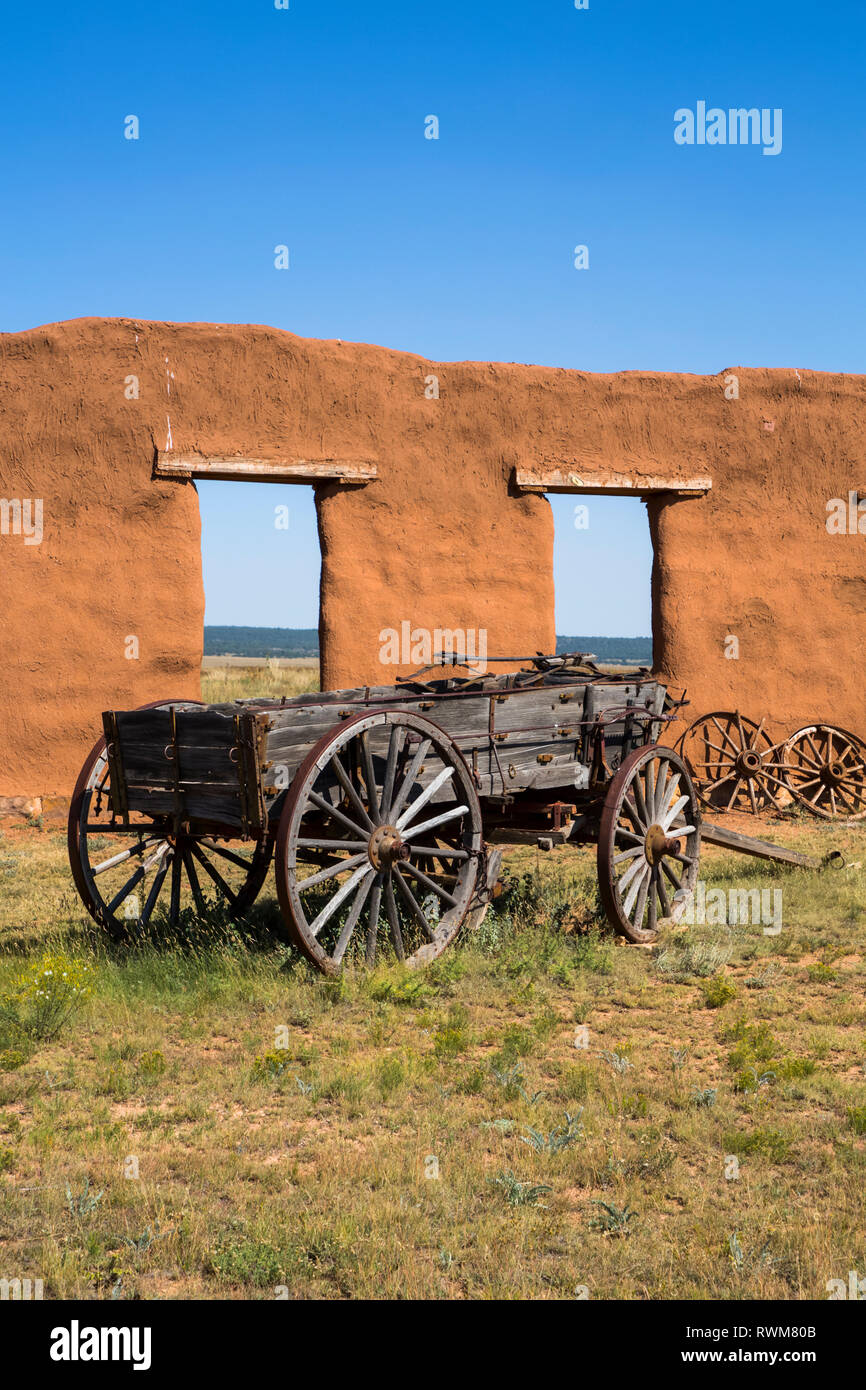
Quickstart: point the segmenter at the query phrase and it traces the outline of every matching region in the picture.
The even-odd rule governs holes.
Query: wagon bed
[[[371,710],[400,711],[428,717],[452,742],[470,766],[481,799],[511,799],[525,792],[555,789],[584,793],[615,771],[626,752],[648,740],[654,742],[671,701],[664,686],[647,674],[610,676],[600,672],[583,656],[568,658],[542,658],[551,664],[529,672],[357,688],[275,700],[250,700],[204,706],[187,702],[104,715],[114,809],[153,815],[177,815],[257,835],[279,816],[284,794],[307,753],[317,741],[351,717]],[[432,758],[419,779],[422,787],[442,770]]]

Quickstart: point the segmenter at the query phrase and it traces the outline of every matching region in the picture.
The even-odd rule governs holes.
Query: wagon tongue
[[[701,832],[702,841],[714,844],[762,859],[777,861],[801,867],[819,870],[828,866],[841,867],[844,863],[843,856],[837,851],[832,851],[822,858],[801,853],[754,837],[746,836],[703,820]]]

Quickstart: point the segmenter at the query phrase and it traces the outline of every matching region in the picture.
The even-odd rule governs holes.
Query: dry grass
[[[4,1234],[1,1276],[43,1278],[47,1297],[273,1298],[284,1285],[292,1297],[571,1298],[584,1285],[592,1298],[824,1298],[827,1279],[866,1269],[862,1195],[866,1173],[866,874],[857,869],[815,876],[707,850],[705,875],[714,886],[783,886],[785,927],[777,938],[756,928],[694,927],[646,951],[619,946],[598,930],[591,852],[514,850],[507,859],[511,888],[475,939],[456,945],[426,973],[409,976],[392,965],[329,983],[310,973],[280,940],[272,884],[263,893],[244,937],[227,928],[192,929],[184,946],[160,941],[126,951],[94,937],[69,881],[61,833],[9,828],[0,842],[0,1004],[46,947],[95,963],[95,993],[53,1042],[0,1038],[0,1227]],[[798,822],[781,837],[859,857],[863,833]]]
[[[276,698],[285,695],[290,697],[320,689],[318,669],[314,667],[279,665],[277,661],[273,661],[262,667],[241,668],[237,667],[215,667],[203,670],[201,678],[202,698],[206,703],[218,703],[259,697]]]

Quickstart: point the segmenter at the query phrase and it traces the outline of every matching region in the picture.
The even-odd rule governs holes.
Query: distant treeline
[[[300,629],[234,626],[204,626],[204,654],[208,656],[223,655],[288,658],[295,657],[317,657],[319,653],[319,635],[317,629]]]
[[[209,656],[224,655],[259,657],[315,657],[319,655],[318,629],[301,629],[231,626],[205,626],[204,631],[204,653]],[[579,651],[594,653],[599,660],[606,663],[620,661],[631,664],[650,664],[652,660],[652,638],[644,637],[556,636],[556,652]],[[496,656],[496,652],[491,649],[489,656]]]
[[[556,653],[580,651],[594,654],[600,662],[607,663],[619,661],[630,664],[641,664],[652,665],[652,637],[571,636],[556,635]]]

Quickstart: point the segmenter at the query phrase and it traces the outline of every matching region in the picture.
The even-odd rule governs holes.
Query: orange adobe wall
[[[266,327],[86,319],[0,336],[0,498],[43,502],[42,543],[27,545],[8,508],[0,546],[0,745],[0,796],[68,794],[105,709],[198,694],[204,605],[198,501],[194,483],[153,480],[154,450],[165,447],[169,416],[173,449],[211,455],[375,460],[379,479],[364,486],[317,485],[322,560],[320,626],[325,686],[389,682],[409,668],[380,663],[380,632],[387,627],[486,629],[490,655],[553,649],[552,517],[546,498],[515,491],[514,466],[712,477],[713,489],[706,497],[649,501],[654,548],[653,615],[656,669],[674,684],[688,687],[692,714],[734,705],[780,734],[816,716],[865,732],[863,671],[866,565],[864,536],[827,534],[827,501],[866,491],[866,378],[791,370],[739,370],[739,400],[725,399],[724,377],[629,373],[606,375],[506,364],[438,363],[377,347],[303,339]],[[739,660],[724,657],[728,634],[739,640]],[[593,630],[593,592],[587,592],[584,631]],[[439,399],[425,397],[425,380],[438,377]]]

